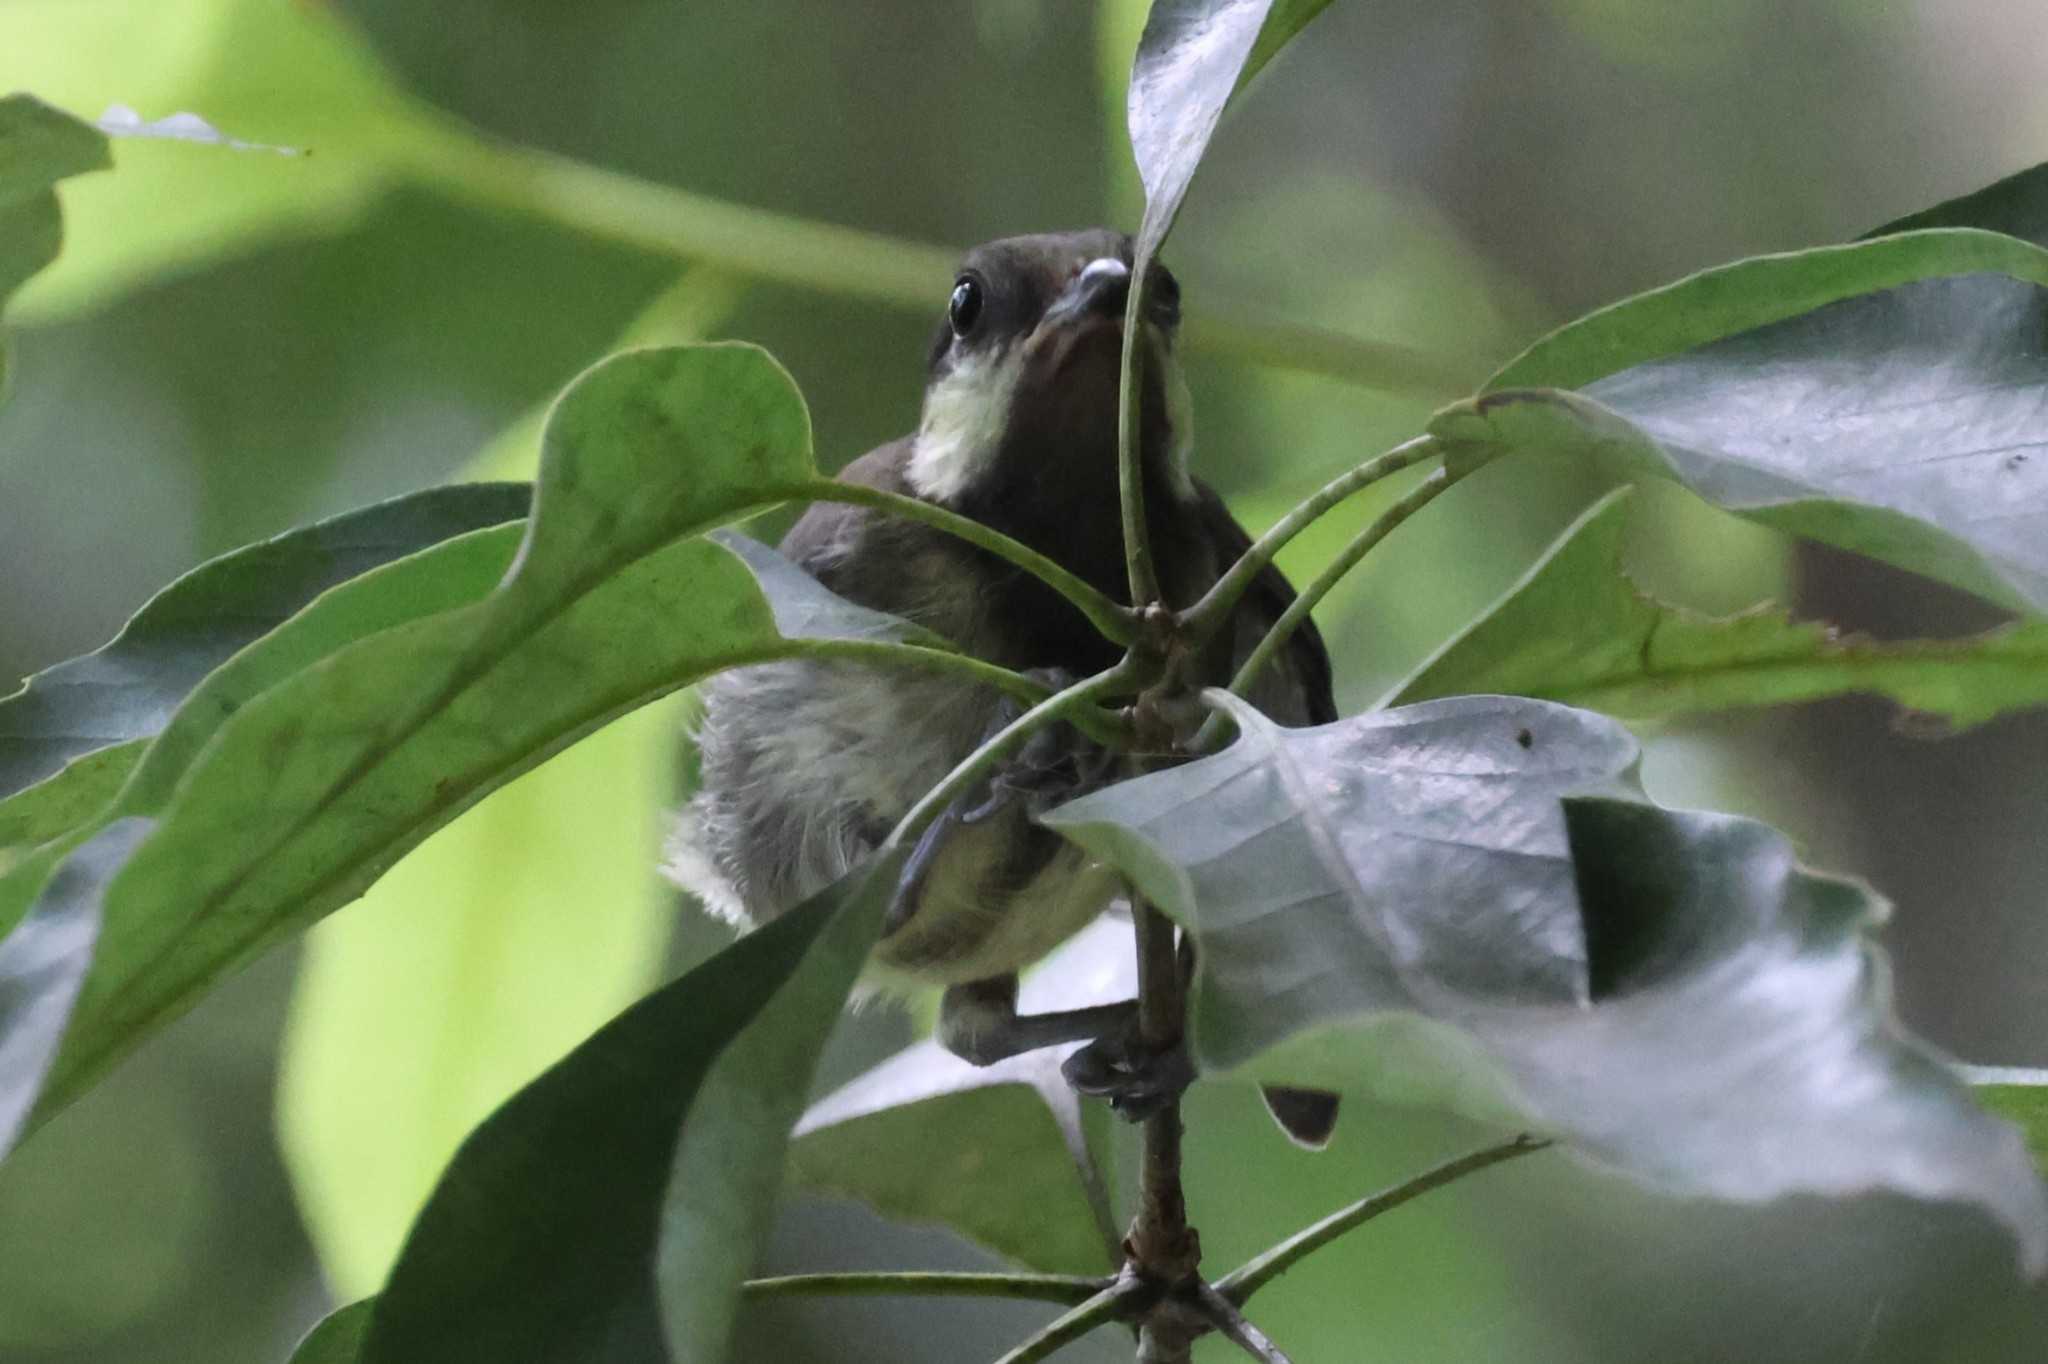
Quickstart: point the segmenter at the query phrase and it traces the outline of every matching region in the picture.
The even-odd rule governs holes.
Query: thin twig
[[[1118,441],[1118,468],[1122,532],[1131,602],[1141,609],[1160,600],[1159,582],[1150,547],[1141,456],[1141,396],[1147,359],[1143,308],[1148,291],[1146,261],[1138,260],[1128,290],[1124,319],[1119,384]]]
[[[1066,1313],[1001,1357],[995,1364],[1035,1364],[1098,1328],[1123,1316],[1135,1299],[1151,1291],[1143,1282],[1130,1275],[1124,1275],[1107,1288]]]
[[[1138,1209],[1126,1244],[1132,1270],[1154,1284],[1170,1289],[1193,1278],[1200,1262],[1199,1238],[1188,1223],[1182,1176],[1182,1117],[1177,1095],[1144,1123]],[[1137,940],[1139,1025],[1141,1040],[1147,1048],[1159,1053],[1181,1042],[1185,1014],[1180,965],[1172,921],[1134,894],[1132,898]],[[1193,1340],[1177,1320],[1147,1320],[1142,1329],[1138,1357],[1142,1364],[1185,1364]]]
[[[438,119],[410,144],[414,180],[475,202],[544,219],[586,234],[656,254],[703,262],[742,276],[937,315],[961,253],[952,247],[903,239],[739,204],[544,151],[491,140],[450,119]],[[1451,398],[1470,392],[1476,376],[1470,363],[1397,345],[1250,318],[1190,312],[1183,326],[1191,344],[1213,354],[1308,373],[1378,390]]]
[[[1200,644],[1220,629],[1253,581],[1301,531],[1349,497],[1388,476],[1441,454],[1436,438],[1426,434],[1412,438],[1338,476],[1280,518],[1238,559],[1196,604],[1182,613],[1182,635],[1191,647]]]
[[[1221,1334],[1263,1364],[1292,1364],[1291,1360],[1213,1286],[1203,1282],[1195,1292],[1195,1305],[1203,1317]]]
[[[1071,602],[1111,643],[1128,644],[1136,637],[1136,614],[1038,551],[978,521],[925,501],[876,488],[821,479],[797,489],[778,490],[785,500],[827,501],[866,507],[926,524],[954,535],[1029,572]]]
[[[1230,690],[1242,697],[1324,596],[1361,560],[1402,523],[1457,481],[1457,477],[1440,466],[1379,515],[1299,594],[1261,640],[1233,678]],[[1211,732],[1205,727],[1204,738]],[[1207,746],[1198,741],[1197,748]]]
[[[924,1272],[850,1272],[788,1275],[747,1281],[741,1291],[754,1299],[818,1295],[861,1296],[986,1297],[1052,1302],[1073,1307],[1089,1301],[1110,1287],[1113,1280],[1064,1275]]]
[[[1058,692],[1028,711],[987,740],[925,794],[898,823],[884,846],[897,847],[913,843],[932,820],[1031,734],[1051,723],[1082,713],[1101,698],[1129,689],[1134,673],[1127,664],[1122,663]]]
[[[1523,1134],[1509,1141],[1449,1160],[1404,1182],[1359,1200],[1290,1236],[1215,1283],[1215,1290],[1234,1306],[1241,1308],[1257,1290],[1308,1256],[1353,1229],[1424,1194],[1496,1164],[1544,1149],[1550,1142]]]

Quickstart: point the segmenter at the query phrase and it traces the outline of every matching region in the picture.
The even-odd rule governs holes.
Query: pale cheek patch
[[[969,488],[997,454],[1024,361],[1019,347],[1007,346],[995,352],[966,358],[927,392],[921,421],[905,474],[911,486],[920,496],[939,501],[951,500]]]

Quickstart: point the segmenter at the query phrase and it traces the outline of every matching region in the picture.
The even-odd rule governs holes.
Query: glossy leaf
[[[59,838],[105,812],[149,746],[146,740],[134,740],[75,758],[62,769],[31,788],[0,800],[0,873],[4,873],[34,847]],[[0,908],[0,932],[14,918]]]
[[[1134,253],[1139,261],[1150,260],[1169,231],[1216,127],[1231,99],[1297,32],[1326,7],[1330,0],[1153,0],[1134,60],[1126,105],[1130,138],[1147,202]]]
[[[156,734],[202,678],[330,588],[384,564],[466,532],[522,519],[529,507],[530,489],[524,484],[498,482],[431,489],[326,520],[220,556],[188,572],[156,595],[101,649],[34,674],[20,691],[0,700],[0,796],[10,795],[46,778],[80,754]]]
[[[600,365],[577,382],[553,412],[535,512],[513,573],[486,599],[362,639],[259,695],[228,719],[180,781],[157,834],[130,860],[109,896],[107,929],[44,1106],[60,1105],[149,1030],[188,1006],[205,987],[270,943],[355,897],[408,850],[484,794],[611,719],[717,669],[790,652],[748,570],[724,548],[690,537],[811,473],[806,412],[783,370],[752,346],[636,351]]]
[[[102,904],[111,876],[149,829],[147,820],[125,820],[109,826],[57,867],[36,911],[0,943],[0,1157],[12,1148],[31,1110],[83,982],[101,924]]]
[[[1965,728],[2018,708],[2048,705],[2048,623],[2030,622],[1963,639],[1888,643],[1839,634],[1823,623],[1794,621],[1780,606],[1768,605],[1720,619],[1658,601],[1631,583],[1621,565],[1629,494],[1620,489],[1584,514],[1498,602],[1388,693],[1381,706],[1462,694],[1504,693],[1549,699],[1637,720],[1660,720],[1703,711],[1804,701],[1850,693],[1881,694],[1916,712]]]
[[[893,852],[757,931],[625,1012],[501,1108],[466,1141],[410,1236],[376,1310],[361,1359],[367,1364],[535,1358],[646,1362],[722,1360],[738,1291],[760,1248],[782,1171],[787,1133],[799,1113],[816,1061],[876,937],[903,857]]]
[[[309,933],[300,960],[278,1074],[278,1141],[326,1282],[343,1294],[371,1293],[383,1283],[409,1228],[462,1139],[498,1106],[606,1021],[656,985],[675,910],[674,894],[655,872],[678,778],[682,699],[676,698],[637,710],[491,795],[407,856],[347,911]],[[692,269],[621,334],[617,348],[699,341],[731,305],[732,286]],[[547,410],[545,403],[518,418],[470,462],[468,478],[529,480],[537,474]]]
[[[2048,162],[2013,174],[1980,190],[1942,202],[1930,208],[1893,221],[1866,235],[1875,237],[1933,228],[1971,227],[2000,232],[2048,248]]]
[[[294,1350],[287,1364],[357,1364],[375,1304],[373,1300],[366,1299],[335,1310],[315,1326]]]
[[[655,983],[674,900],[657,877],[665,810],[671,808],[680,728],[672,703],[659,703],[616,722],[491,795],[419,846],[347,910],[308,934],[279,1069],[278,1135],[300,1207],[329,1283],[341,1294],[371,1293],[382,1284],[413,1220],[463,1138],[503,1101]]]
[[[1306,730],[1283,730],[1231,701],[1242,737],[1222,754],[1105,790],[1054,812],[1048,822],[1119,867],[1195,933],[1203,948],[1191,1006],[1192,1048],[1203,1069],[1436,1104],[1562,1137],[1591,1159],[1678,1191],[1752,1203],[1798,1192],[1837,1195],[1881,1191],[1970,1203],[2003,1221],[2030,1271],[2048,1268],[2048,1202],[2015,1131],[1978,1111],[1948,1068],[1898,1031],[1889,1011],[1882,958],[1865,934],[1883,907],[1866,888],[1799,869],[1783,837],[1747,819],[1658,810],[1632,786],[1636,746],[1616,723],[1539,701],[1480,696],[1425,703]]]
[[[54,188],[59,181],[111,165],[106,137],[95,128],[45,104],[28,94],[0,96],[0,309],[23,283],[56,258],[63,239],[63,217]],[[0,398],[7,392],[8,368],[4,345],[0,345]]]
[[[1055,1273],[1099,1274],[1116,1268],[1118,1240],[1102,1171],[1109,1138],[1107,1106],[1082,1102],[1058,1071],[1071,1046],[1026,1053],[988,1067],[974,1067],[928,1039],[914,1044],[822,1099],[804,1114],[791,1147],[791,1179],[796,1186],[858,1198],[891,1219],[942,1224],[1023,1266]],[[1104,917],[1049,957],[1025,981],[1019,1004],[1026,1012],[1086,1007],[1134,997],[1135,961],[1129,922]]]
[[[2048,284],[2048,249],[1998,233],[1968,227],[1918,231],[1853,243],[1747,259],[1712,268],[1601,308],[1550,333],[1509,362],[1482,386],[1482,394],[1525,388],[1580,388],[1631,368],[1795,319],[1832,305],[1912,284],[1992,273],[2035,285]],[[1853,368],[1871,344],[1870,322],[1908,328],[1912,318],[1882,313],[1856,332],[1834,338],[1852,343],[1829,378],[1855,377]],[[1830,351],[1812,348],[1788,351],[1787,357],[1816,363]],[[1930,344],[1915,349],[1925,359],[1938,360],[1944,349]],[[1798,339],[1822,340],[1808,332]]]
[[[1761,523],[1885,560],[2025,611],[2048,612],[2048,437],[2040,418],[2048,406],[2048,355],[2039,342],[2048,321],[2048,288],[2003,274],[1987,272],[1919,281],[1830,304],[1807,314],[1614,374],[1575,393],[1520,389],[1494,393],[1440,412],[1431,424],[1454,461],[1522,452],[1589,462],[1621,478],[1673,478],[1714,504]],[[2010,239],[1977,234],[2048,262],[2048,253]],[[1867,250],[1915,240],[1901,236],[1845,250]]]
[[[524,528],[514,523],[454,537],[429,549],[382,566],[334,587],[212,672],[185,699],[155,739],[83,756],[48,780],[0,803],[0,833],[18,834],[23,842],[11,850],[0,840],[0,933],[25,914],[49,868],[101,824],[126,816],[161,814],[190,764],[216,732],[254,696],[368,635],[482,599],[505,573]],[[102,764],[102,755],[122,755]]]

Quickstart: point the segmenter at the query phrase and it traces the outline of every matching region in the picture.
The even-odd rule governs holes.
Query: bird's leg
[[[951,986],[942,995],[937,1028],[938,1039],[951,1052],[977,1066],[986,1066],[1025,1052],[1076,1041],[1090,1041],[1127,1029],[1135,1019],[1135,1001],[1021,1016],[1017,1011],[1018,978],[1013,974]]]
[[[1184,1047],[1177,1044],[1164,1051],[1149,1050],[1138,1038],[1136,1001],[1043,1013],[1017,1013],[1017,979],[1013,974],[950,987],[942,998],[937,1029],[942,1046],[973,1064],[983,1066],[1026,1052],[1077,1041],[1088,1042],[1065,1061],[1061,1072],[1079,1093],[1109,1099],[1112,1109],[1131,1122],[1141,1121],[1187,1088],[1195,1074]]]

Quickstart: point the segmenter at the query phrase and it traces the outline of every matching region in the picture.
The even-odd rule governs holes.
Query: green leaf
[[[1908,285],[1994,273],[2037,285],[2048,284],[2048,250],[1996,232],[1952,227],[1747,259],[1709,269],[1605,307],[1551,332],[1495,373],[1482,388],[1482,394],[1525,388],[1580,388],[1624,370],[1806,315],[1828,306]],[[1865,362],[1874,339],[1911,342],[1912,304],[1858,318],[1861,326],[1836,339],[1846,343],[1842,369],[1829,372],[1829,378],[1858,378],[1852,366]],[[1798,358],[1815,365],[1831,351],[1793,351],[1775,362],[1787,368]],[[1930,345],[1910,352],[1928,358],[1944,354]],[[1820,336],[1798,335],[1806,342],[1831,339],[1827,328]]]
[[[76,851],[56,869],[36,911],[0,943],[0,1157],[10,1150],[25,1124],[83,982],[101,924],[102,904],[110,877],[150,828],[144,819],[114,823]]]
[[[723,1359],[739,1287],[760,1249],[782,1172],[787,1132],[798,1115],[817,1059],[875,939],[904,858],[893,851],[632,1007],[505,1105],[467,1140],[417,1223],[377,1307],[362,1357],[365,1364],[524,1358],[646,1361]]]
[[[1804,701],[1855,692],[1880,695],[1963,728],[2015,709],[2048,704],[2048,623],[2028,622],[1965,639],[1887,643],[1839,634],[1823,623],[1794,621],[1784,609],[1769,604],[1732,617],[1714,618],[1659,601],[1632,585],[1621,566],[1630,491],[1621,488],[1587,511],[1501,599],[1381,699],[1382,706],[1462,694],[1502,693],[1544,698],[1637,720],[1660,720],[1701,711]]]
[[[414,1218],[463,1138],[497,1106],[653,984],[674,905],[658,876],[665,809],[671,807],[680,728],[673,705],[663,702],[613,724],[491,795],[419,846],[352,907],[309,933],[279,1069],[278,1135],[301,1210],[330,1284],[347,1295],[372,1293],[382,1284]]]
[[[806,412],[785,372],[753,346],[714,346],[633,352],[595,367],[572,386],[552,415],[534,515],[514,570],[488,598],[362,639],[257,696],[228,719],[180,781],[157,832],[134,856],[110,893],[105,934],[41,1111],[61,1105],[148,1031],[174,1016],[230,969],[357,895],[428,834],[492,790],[614,718],[713,671],[805,649],[781,637],[750,573],[730,552],[692,536],[812,476]]]
[[[96,129],[30,96],[18,93],[0,97],[0,310],[22,284],[57,257],[63,238],[63,218],[54,187],[61,180],[110,166],[107,138]],[[0,398],[5,396],[8,379],[7,355],[0,344]]]
[[[1933,228],[1971,227],[2000,232],[2048,248],[2048,162],[2011,175],[1983,189],[1944,202],[1879,227],[1866,236],[1875,237]]]
[[[365,1299],[337,1309],[322,1320],[298,1345],[287,1364],[358,1364],[375,1305],[373,1300]]]
[[[245,156],[181,143],[125,139],[118,149],[119,174],[94,179],[67,196],[71,225],[64,258],[23,296],[23,317],[42,321],[91,309],[145,280],[248,251],[283,238],[338,234],[357,224],[378,198],[460,136],[428,117],[393,86],[336,8],[252,0],[15,0],[8,5],[7,42],[0,50],[0,87],[32,86],[51,101],[92,117],[116,102],[155,117],[191,110],[251,141],[306,149],[308,156]]]
[[[2048,1169],[2048,1070],[2008,1067],[1962,1067],[1962,1073],[1980,1102],[1991,1111],[2016,1124],[2024,1134],[2029,1149],[2038,1164]]]
[[[661,702],[607,727],[492,795],[409,854],[349,911],[315,928],[301,957],[278,1079],[278,1141],[327,1283],[348,1295],[373,1293],[384,1281],[411,1224],[463,1137],[509,1096],[654,985],[675,909],[673,895],[655,872],[676,782],[682,728],[676,702]],[[732,286],[696,268],[654,302],[620,337],[619,347],[701,340],[731,304]],[[535,477],[548,408],[544,403],[521,417],[469,463],[468,477],[493,479]]]
[[[790,1178],[796,1186],[858,1198],[892,1219],[941,1224],[1019,1264],[1053,1273],[1103,1273],[1121,1262],[1104,1175],[1110,1119],[1106,1105],[1082,1102],[1058,1069],[1072,1047],[1046,1049],[975,1068],[929,1040],[914,1044],[820,1100],[802,1118],[791,1146]],[[1105,918],[1073,938],[1031,973],[1019,999],[1026,1012],[1086,1007],[1134,997],[1135,961],[1128,922]]]
[[[24,915],[55,861],[104,823],[124,816],[161,814],[191,762],[220,727],[253,697],[358,639],[434,613],[477,601],[502,577],[516,550],[523,527],[515,523],[462,535],[339,584],[217,668],[187,696],[156,738],[86,755],[46,781],[0,803],[0,832],[19,835],[21,844],[0,843],[0,934]],[[103,764],[102,755],[119,755]]]
[[[1166,237],[1215,130],[1230,100],[1295,34],[1327,6],[1330,0],[1154,0],[1134,59],[1127,99],[1127,117],[1132,147],[1146,195],[1146,207],[1134,253],[1142,269]]]
[[[0,796],[11,795],[45,779],[81,753],[155,735],[203,677],[331,588],[371,569],[466,532],[523,518],[531,495],[525,484],[497,483],[430,489],[326,520],[210,560],[176,580],[149,601],[108,645],[32,676],[21,690],[0,700]]]
[[[1978,1111],[1948,1068],[1898,1031],[1885,998],[1885,963],[1865,934],[1883,908],[1866,888],[1799,869],[1781,835],[1746,819],[1658,810],[1633,787],[1636,745],[1614,721],[1546,702],[1482,696],[1430,702],[1307,730],[1283,730],[1231,700],[1242,737],[1223,754],[1116,786],[1055,811],[1047,822],[1118,867],[1195,934],[1202,948],[1192,997],[1191,1046],[1202,1069],[1441,1105],[1564,1138],[1591,1159],[1681,1192],[1750,1203],[1797,1192],[1837,1195],[1884,1191],[1970,1203],[2003,1221],[2032,1272],[2048,1267],[2048,1201],[2015,1131]]]
[[[58,772],[29,789],[0,800],[0,874],[4,874],[34,847],[59,838],[105,812],[145,752],[148,741],[135,740],[77,757]],[[0,932],[16,917],[0,907]]]
[[[1760,523],[1876,557],[2025,611],[2048,612],[2048,443],[2039,418],[2048,402],[2048,288],[2002,274],[1986,272],[1903,284],[1614,374],[1576,393],[1520,389],[1492,393],[1443,411],[1430,423],[1454,462],[1519,452],[1584,461],[1622,478],[1649,476],[1675,480],[1715,505]],[[2039,281],[2048,282],[2048,253],[2007,238],[1965,233],[2040,258]],[[1869,251],[1919,239],[1890,237],[1841,251]]]

